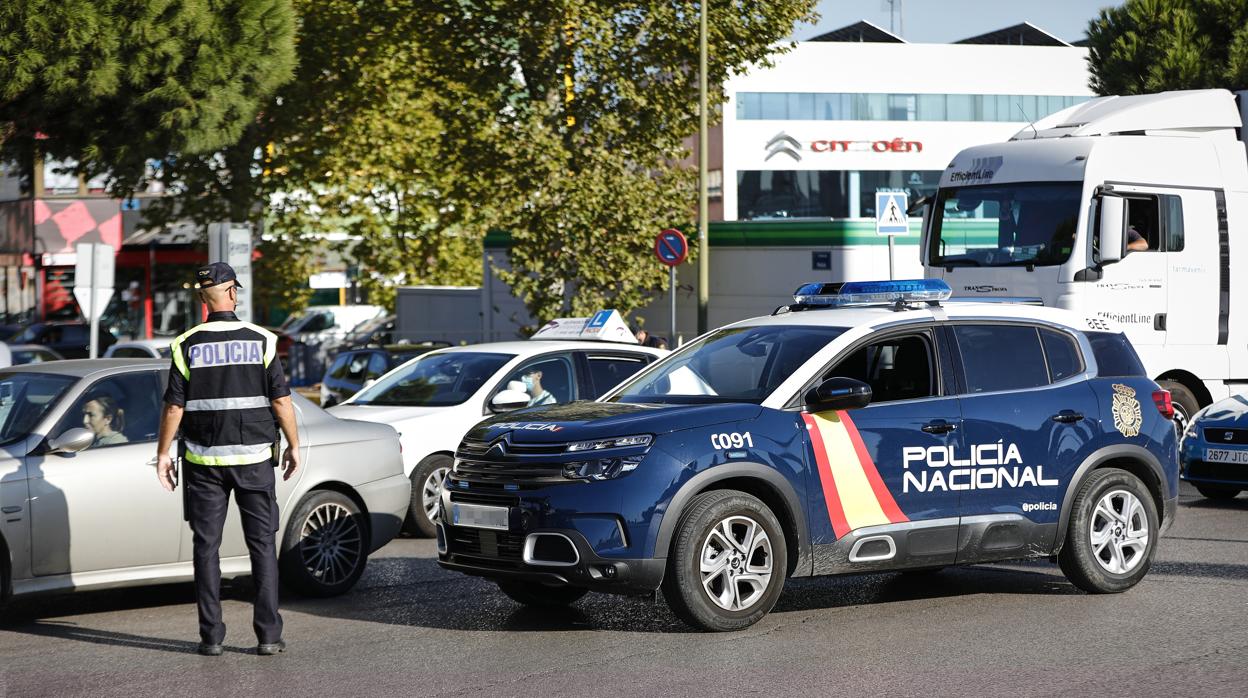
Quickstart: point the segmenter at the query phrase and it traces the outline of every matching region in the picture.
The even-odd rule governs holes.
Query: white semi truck
[[[1074,310],[1089,318],[1104,318],[1125,329],[1151,376],[1172,393],[1178,420],[1185,421],[1199,408],[1234,393],[1248,391],[1248,211],[1248,160],[1241,130],[1246,96],[1223,90],[1200,90],[1096,99],[1056,113],[1023,129],[1008,142],[969,148],[959,153],[943,173],[938,192],[926,209],[921,251],[926,277],[945,279],[956,296],[1024,300]]]

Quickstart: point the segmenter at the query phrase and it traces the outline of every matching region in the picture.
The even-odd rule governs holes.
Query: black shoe
[[[198,654],[205,656],[210,656],[214,657],[223,655],[223,645],[219,643],[213,644],[202,642],[198,645],[197,650]]]
[[[287,646],[284,640],[280,640],[275,643],[262,643],[257,646],[257,654],[263,656],[269,656],[284,652],[286,650]]]

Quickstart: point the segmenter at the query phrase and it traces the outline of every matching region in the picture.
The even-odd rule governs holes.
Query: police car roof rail
[[[950,287],[941,279],[916,279],[911,280],[828,283],[819,282],[802,285],[794,294],[794,303],[778,307],[772,314],[822,308],[851,307],[884,305],[891,306],[894,311],[903,311],[919,305],[939,306],[940,302],[949,299],[952,294]]]

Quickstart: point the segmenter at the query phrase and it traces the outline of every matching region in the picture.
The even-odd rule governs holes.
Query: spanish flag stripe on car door
[[[885,486],[857,430],[845,411],[837,411],[803,415],[809,431],[831,524],[838,539],[853,530],[863,527],[908,521]]]

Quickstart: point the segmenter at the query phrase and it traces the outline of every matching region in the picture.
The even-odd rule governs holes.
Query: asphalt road
[[[0,615],[0,696],[310,695],[781,695],[1241,695],[1248,676],[1248,494],[1228,503],[1208,503],[1184,487],[1178,522],[1163,540],[1151,574],[1135,589],[1117,596],[1090,596],[1076,590],[1048,563],[975,566],[915,577],[887,574],[791,581],[774,612],[751,629],[730,635],[689,632],[660,602],[590,595],[569,612],[552,615],[520,609],[487,583],[441,571],[431,541],[401,539],[381,550],[352,594],[330,600],[283,599],[289,652],[277,657],[257,657],[250,627],[249,580],[233,582],[226,591],[227,653],[221,658],[198,657],[192,586],[184,584],[13,601]]]

